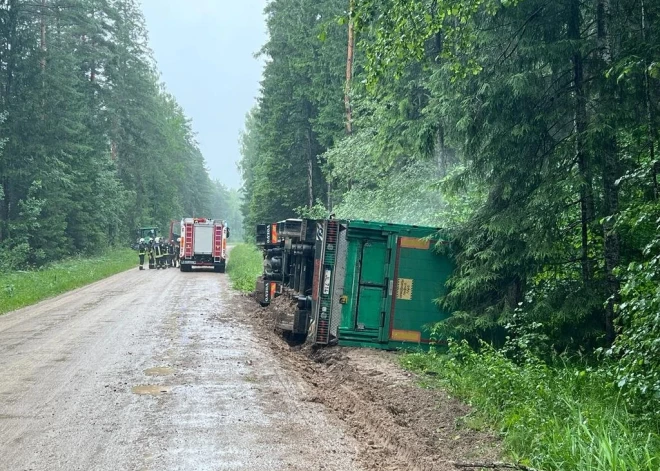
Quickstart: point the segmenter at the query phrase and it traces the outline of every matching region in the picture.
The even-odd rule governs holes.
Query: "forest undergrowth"
[[[499,431],[511,460],[540,470],[611,471],[615,470],[638,471],[657,471],[660,467],[660,421],[655,411],[635,407],[624,400],[606,363],[596,366],[585,358],[569,358],[557,354],[541,359],[530,335],[513,340],[509,339],[503,349],[496,349],[483,341],[476,350],[466,342],[449,342],[449,348],[428,353],[412,353],[401,357],[403,368],[422,374],[422,387],[443,388],[474,407],[474,413],[466,419],[466,427],[491,427]]]

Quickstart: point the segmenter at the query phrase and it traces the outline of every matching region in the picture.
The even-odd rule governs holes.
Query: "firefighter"
[[[160,264],[162,269],[166,269],[167,267],[167,241],[161,238],[160,240],[161,258],[161,264]]]
[[[144,237],[139,240],[138,246],[139,262],[139,270],[144,270],[144,264],[147,247]]]
[[[156,269],[158,269],[162,268],[162,249],[160,241],[160,238],[157,237],[154,241],[154,254]]]
[[[168,254],[169,250],[168,245],[168,241],[164,239],[161,239],[161,266],[164,270],[168,268],[168,259],[169,255]]]
[[[180,245],[181,241],[181,238],[178,238],[174,247],[174,265],[175,267],[179,266],[180,268],[180,253],[181,249]]]
[[[175,251],[174,241],[170,239],[168,246],[168,265],[171,267],[175,267],[174,253]]]
[[[154,239],[150,237],[147,249],[148,253],[149,269],[154,269],[155,267],[155,260],[154,243]]]

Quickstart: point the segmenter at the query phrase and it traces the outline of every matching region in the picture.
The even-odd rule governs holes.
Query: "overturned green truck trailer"
[[[336,341],[341,345],[391,349],[429,344],[431,340],[429,327],[449,316],[434,301],[445,292],[445,284],[453,269],[451,259],[436,248],[445,242],[438,228],[411,226],[364,221],[318,220],[288,220],[272,225],[262,225],[258,231],[268,235],[269,248],[265,252],[265,272],[258,284],[258,295],[262,293],[261,304],[266,304],[277,295],[292,297],[297,301],[298,309],[290,323],[292,330],[308,332],[314,344],[326,345]]]

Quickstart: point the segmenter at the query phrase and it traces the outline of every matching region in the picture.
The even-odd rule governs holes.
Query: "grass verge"
[[[229,257],[229,261],[227,267],[227,272],[234,288],[239,291],[245,293],[250,293],[254,291],[256,278],[263,272],[263,260],[261,252],[255,246],[247,244],[239,244],[232,248]]]
[[[2,314],[31,305],[43,300],[83,286],[137,266],[137,256],[135,251],[123,249],[110,252],[98,257],[89,258],[79,257],[53,263],[38,270],[0,273],[0,314]]]
[[[405,368],[425,375],[424,385],[428,387],[442,387],[473,406],[477,412],[467,422],[474,426],[487,425],[500,430],[511,460],[540,470],[607,471],[657,471],[660,467],[660,421],[658,417],[633,415],[624,408],[605,368],[593,369],[566,364],[550,366],[530,356],[514,363],[503,353],[485,345],[478,355],[463,343],[450,347],[450,354],[406,354],[401,361]]]

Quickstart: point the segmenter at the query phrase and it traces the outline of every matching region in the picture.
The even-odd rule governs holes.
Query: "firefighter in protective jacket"
[[[179,237],[174,245],[174,266],[176,267],[180,267],[180,254],[181,248],[180,246],[181,240]]]
[[[171,267],[176,267],[175,258],[175,245],[173,240],[170,240],[168,246],[168,266]]]
[[[168,268],[169,264],[168,260],[169,256],[168,253],[169,255],[168,241],[165,239],[161,239],[162,262],[162,268],[164,269]]]
[[[139,241],[138,245],[139,265],[139,270],[144,270],[144,265],[145,257],[147,250],[147,246],[143,237]]]
[[[149,239],[148,249],[149,269],[154,269],[155,267],[155,254],[154,250],[155,250],[154,246],[154,242],[153,237]]]
[[[161,240],[160,238],[156,238],[154,242],[154,254],[156,261],[156,268],[158,269],[163,268],[163,249],[162,245]]]

